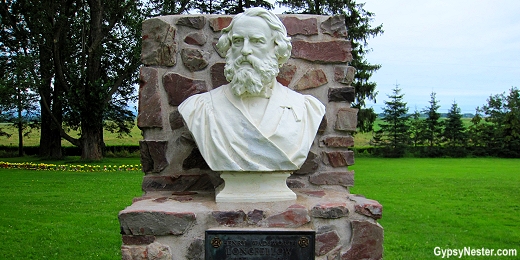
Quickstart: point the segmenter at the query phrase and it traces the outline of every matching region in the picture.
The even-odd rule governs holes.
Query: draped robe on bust
[[[303,95],[287,88],[276,82],[264,114],[258,126],[250,116],[242,99],[232,93],[229,85],[222,86],[208,92],[192,96],[185,100],[178,108],[203,157],[212,170],[217,171],[293,171],[299,169],[304,162],[325,112],[325,106],[313,96]]]

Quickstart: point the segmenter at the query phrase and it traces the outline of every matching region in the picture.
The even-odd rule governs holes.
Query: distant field
[[[104,136],[106,145],[110,146],[117,145],[138,145],[138,141],[142,139],[141,131],[135,124],[131,132],[131,136],[124,136],[123,138],[119,138],[116,134],[105,131]],[[4,137],[0,137],[0,146],[4,145],[7,146],[18,146],[18,136],[15,128],[11,127],[6,127],[6,124],[0,123],[0,127],[4,131],[12,134],[11,138]],[[372,139],[373,133],[357,133],[355,136],[355,147],[360,148],[370,146],[370,140]],[[39,130],[34,130],[29,136],[24,138],[24,146],[38,146],[39,142],[40,134]],[[380,130],[379,125],[382,121],[379,117],[374,124],[374,130]],[[471,124],[471,119],[464,117],[463,122],[467,128]],[[63,147],[74,146],[64,139],[62,143]],[[80,137],[77,131],[71,131],[70,135],[74,137]]]
[[[138,141],[142,139],[141,130],[135,124],[131,132],[131,136],[124,136],[120,139],[117,134],[104,131],[104,137],[106,145],[110,146],[119,145],[139,145]],[[9,133],[13,136],[9,137],[1,136],[0,139],[0,146],[18,146],[18,134],[16,129],[12,126],[8,126],[4,123],[0,123],[0,127],[4,131]],[[34,129],[28,136],[24,138],[24,146],[38,146],[40,139],[40,129]],[[79,137],[79,132],[75,131],[68,132],[72,137],[77,138]],[[65,147],[74,145],[63,139],[62,144]]]

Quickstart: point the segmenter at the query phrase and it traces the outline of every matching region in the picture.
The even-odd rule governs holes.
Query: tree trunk
[[[81,149],[82,153],[81,154],[81,160],[95,161],[103,159],[103,152],[104,148],[102,127],[97,127],[93,125],[86,123],[88,124],[82,124]]]
[[[23,131],[22,112],[20,106],[18,109],[18,123],[17,121],[18,135],[19,140],[18,143],[18,156],[22,157],[24,155],[23,150]]]
[[[49,114],[46,110],[42,108],[41,111],[41,122],[39,156],[45,158],[59,159],[63,158],[61,143],[60,129],[56,125]]]
[[[53,75],[52,72],[52,53],[48,51],[48,49],[40,45],[40,73],[42,78],[40,88],[41,127],[40,138],[39,156],[45,158],[59,159],[63,158],[61,143],[60,126],[57,125],[62,123],[62,107],[59,98],[62,94],[60,85],[57,81],[54,85],[53,101],[51,98],[51,84]],[[45,99],[47,105],[51,107],[52,112],[58,121],[54,123],[49,111],[45,108],[45,104],[43,99]]]
[[[81,92],[83,97],[84,102],[81,109],[81,147],[82,153],[81,158],[84,160],[101,160],[103,157],[103,125],[104,97],[98,93],[103,93],[103,88],[99,80],[101,76],[101,60],[102,52],[101,43],[104,35],[102,30],[103,18],[103,10],[101,0],[89,0],[88,3],[90,7],[90,14],[91,18],[89,22],[90,26],[89,37],[87,42],[88,52],[86,67],[86,81]]]

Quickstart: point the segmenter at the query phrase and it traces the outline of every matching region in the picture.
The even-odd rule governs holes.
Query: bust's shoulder
[[[305,94],[300,93],[282,85],[278,82],[280,89],[281,87],[282,91],[286,96],[287,100],[297,102],[310,102],[315,103],[317,102],[321,104],[321,102],[315,97],[311,95]]]
[[[190,96],[183,101],[181,105],[181,107],[184,103],[186,105],[191,103],[192,104],[197,104],[211,102],[213,98],[217,98],[224,95],[224,92],[222,87],[218,87],[220,88],[213,89],[207,92],[200,93]]]
[[[229,87],[228,85],[225,85],[218,87],[209,91],[209,92],[203,94],[206,94],[212,98],[217,98],[225,95],[225,89]]]
[[[303,100],[304,96],[304,94],[302,94],[287,87],[277,82],[276,88],[278,88],[279,92],[283,93],[286,99],[287,97],[289,102],[289,100],[299,101]]]

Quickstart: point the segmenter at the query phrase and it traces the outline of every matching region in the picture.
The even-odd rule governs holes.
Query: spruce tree
[[[427,156],[440,156],[440,145],[442,134],[443,126],[443,122],[440,120],[441,116],[438,110],[440,108],[439,102],[436,98],[436,93],[432,92],[430,96],[432,98],[429,102],[430,106],[425,108],[422,112],[426,114],[426,118],[424,121],[424,137],[427,144]]]
[[[465,148],[467,141],[467,136],[466,129],[462,121],[462,117],[461,110],[455,101],[448,112],[446,121],[445,122],[445,127],[443,132],[443,136],[446,140],[447,154],[451,156],[458,157],[465,156],[466,154]]]
[[[487,151],[486,147],[488,138],[486,137],[488,128],[486,123],[485,123],[481,114],[482,112],[481,108],[477,107],[474,115],[471,120],[471,124],[468,129],[469,146],[473,155],[480,156],[486,155]]]
[[[381,119],[385,122],[380,124],[381,129],[375,132],[375,134],[378,140],[375,140],[375,144],[382,147],[382,155],[386,157],[403,157],[407,150],[409,142],[409,117],[407,114],[408,110],[407,103],[403,102],[404,93],[402,95],[398,83],[393,90],[393,94],[389,95],[390,101],[384,101],[385,105],[383,109],[383,118]]]
[[[421,117],[421,113],[416,109],[412,115],[411,116],[409,134],[410,132],[410,139],[414,147],[416,147],[423,144],[424,136],[423,138],[424,132],[423,134],[424,125],[424,121]]]

